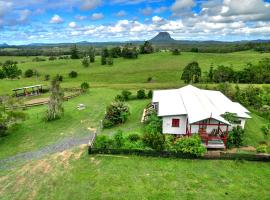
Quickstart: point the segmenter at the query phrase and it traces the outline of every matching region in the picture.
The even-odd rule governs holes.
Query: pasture
[[[39,160],[28,161],[22,164],[14,163],[12,167],[7,169],[0,169],[0,199],[139,199],[174,199],[178,198],[189,199],[267,199],[270,195],[269,191],[270,167],[268,163],[232,161],[213,161],[154,158],[131,156],[89,156],[86,152],[86,147],[81,147],[77,149],[51,155]],[[224,65],[231,66],[235,69],[243,69],[248,62],[257,63],[263,58],[269,57],[270,53],[262,54],[251,51],[224,54],[183,52],[181,56],[174,56],[168,52],[164,52],[147,55],[140,55],[138,59],[132,60],[120,58],[114,59],[114,66],[100,65],[100,58],[96,56],[96,62],[88,68],[83,67],[80,60],[61,60],[38,62],[32,62],[33,57],[0,57],[0,63],[9,60],[18,60],[18,66],[23,72],[28,69],[37,70],[40,76],[29,78],[23,77],[19,80],[0,80],[0,95],[11,94],[12,89],[19,87],[37,84],[43,84],[49,86],[50,82],[43,79],[46,74],[53,76],[57,74],[63,75],[64,79],[61,85],[66,88],[79,87],[81,83],[87,81],[90,85],[90,89],[87,93],[63,103],[65,111],[63,118],[49,123],[44,121],[44,117],[47,107],[41,106],[25,110],[27,120],[11,129],[9,135],[0,139],[0,160],[13,156],[19,153],[35,151],[69,137],[81,137],[89,134],[89,129],[99,128],[107,105],[124,89],[130,89],[135,96],[137,89],[177,88],[185,84],[179,79],[184,68],[190,61],[198,61],[203,71],[208,71],[210,66]],[[134,133],[142,133],[142,125],[140,121],[143,110],[151,100],[145,99],[143,100],[131,100],[127,102],[131,110],[131,115],[127,122],[114,128],[103,130],[102,133],[111,135],[119,129],[123,130],[125,134]],[[257,146],[264,138],[260,126],[268,122],[264,119],[253,113],[252,119],[248,120],[244,140],[245,145]],[[73,70],[79,73],[77,78],[69,78],[68,73]],[[86,109],[79,111],[76,106],[82,103],[86,105]],[[154,78],[151,82],[147,82],[148,77]]]

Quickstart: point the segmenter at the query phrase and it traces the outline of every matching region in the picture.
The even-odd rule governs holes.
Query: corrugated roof
[[[190,85],[178,89],[166,90],[162,90],[154,91],[153,98],[152,102],[158,102],[159,106],[158,115],[161,116],[184,115],[188,115],[189,123],[194,123],[206,119],[210,118],[210,117],[227,124],[229,124],[221,115],[227,112],[234,113],[239,117],[244,118],[252,118],[248,115],[249,111],[240,104],[232,101],[219,91],[203,90]]]

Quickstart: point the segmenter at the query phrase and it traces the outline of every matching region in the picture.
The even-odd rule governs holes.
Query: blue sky
[[[110,41],[146,40],[151,38],[161,31],[168,31],[174,39],[193,40],[215,40],[228,41],[258,39],[270,39],[270,0],[128,0],[64,0],[60,1],[50,0],[0,0],[0,43],[17,44],[40,43],[70,42],[87,41],[93,42]]]

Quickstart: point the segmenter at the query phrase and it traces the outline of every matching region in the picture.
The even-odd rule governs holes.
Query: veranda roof
[[[227,112],[234,113],[241,118],[252,118],[248,115],[249,111],[240,104],[232,101],[219,91],[203,90],[190,85],[183,87],[178,89],[166,90],[162,90],[154,91],[153,98],[152,102],[156,102],[159,103],[158,112],[159,117],[160,116],[188,115],[189,123],[191,124],[205,119],[212,118],[217,120],[226,124],[231,124],[224,119],[221,115]]]

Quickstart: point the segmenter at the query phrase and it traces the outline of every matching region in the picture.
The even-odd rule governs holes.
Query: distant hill
[[[176,40],[173,39],[168,32],[160,32],[160,33],[150,40],[150,42],[155,43],[174,43]]]
[[[6,47],[10,46],[6,43],[2,43],[1,45],[0,43],[0,47]]]

